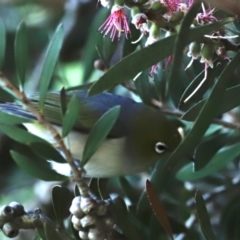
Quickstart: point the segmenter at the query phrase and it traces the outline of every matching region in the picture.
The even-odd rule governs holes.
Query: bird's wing
[[[114,126],[110,132],[108,137],[116,138],[125,136],[127,131],[127,122],[131,114],[128,109],[132,109],[131,105],[132,106],[138,104],[131,99],[107,93],[103,93],[93,97],[86,97],[86,91],[78,91],[68,94],[66,97],[66,102],[69,102],[73,94],[77,94],[79,101],[79,112],[80,110],[79,118],[74,127],[77,130],[83,132],[89,132],[100,117],[111,108],[117,105],[121,106],[120,114]],[[47,93],[44,106],[43,113],[47,120],[56,125],[60,126],[62,123],[62,117],[60,100],[60,96],[58,92]],[[19,103],[13,102],[11,103],[6,103],[0,104],[0,110],[16,115],[25,116],[23,117],[35,119],[35,118],[30,112],[26,110]],[[38,108],[38,103],[39,97],[36,93],[29,98],[34,105]]]

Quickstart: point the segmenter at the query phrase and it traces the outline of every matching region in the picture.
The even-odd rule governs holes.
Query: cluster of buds
[[[182,20],[189,10],[193,3],[193,0],[162,0],[158,1],[154,0],[153,1],[143,0],[133,1],[130,5],[127,1],[121,0],[114,0],[111,14],[104,24],[100,28],[100,30],[104,31],[104,36],[109,34],[112,41],[117,37],[118,39],[121,37],[121,33],[125,33],[127,39],[130,34],[130,30],[127,19],[127,8],[131,13],[128,18],[131,18],[131,23],[141,32],[139,39],[132,42],[133,44],[137,43],[146,35],[145,47],[146,47],[160,40],[160,36],[162,37],[165,31],[165,38],[177,32]],[[208,67],[214,68],[213,59],[215,54],[224,59],[230,61],[229,57],[227,55],[228,50],[238,51],[239,47],[235,48],[233,44],[225,39],[234,37],[225,37],[224,27],[220,32],[213,32],[200,38],[197,42],[191,43],[189,46],[188,56],[191,57],[191,61],[186,68],[187,69],[192,65],[193,61],[200,57],[200,62],[205,64],[205,73],[203,79],[197,88],[184,102],[188,101],[201,86],[207,78]],[[202,11],[197,14],[191,26],[195,27],[215,22],[219,21],[214,15],[215,9],[209,7],[207,10],[202,2]],[[153,77],[159,63],[155,63],[151,68],[149,75]],[[168,56],[165,67],[171,64],[172,56]],[[106,7],[105,1],[101,0],[102,5]],[[108,8],[110,5],[110,0],[108,0]],[[133,79],[135,80],[141,73],[140,73]]]
[[[79,237],[83,240],[103,240],[107,238],[109,234],[113,231],[113,228],[115,224],[115,220],[112,216],[108,209],[108,203],[104,201],[100,200],[95,200],[88,197],[84,197],[78,196],[73,199],[70,209],[72,216],[71,220],[74,228],[78,231]]]
[[[8,205],[5,205],[0,207],[0,227],[3,232],[7,237],[11,238],[15,237],[19,234],[19,230],[20,228],[16,222],[14,221],[16,217],[22,216],[25,212],[23,206],[20,204],[16,202],[12,202]]]

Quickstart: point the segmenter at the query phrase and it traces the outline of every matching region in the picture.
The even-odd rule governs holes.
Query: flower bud
[[[90,240],[106,239],[104,238],[106,237],[104,232],[97,228],[93,228],[89,229],[88,237],[89,239]]]
[[[168,12],[168,7],[164,4],[159,1],[157,1],[153,3],[150,7],[150,9],[157,12],[162,15]]]
[[[5,223],[3,226],[2,230],[5,235],[10,238],[16,237],[19,233],[19,229],[17,224],[13,222],[7,222],[9,223]]]
[[[80,220],[81,225],[83,228],[87,227],[94,226],[97,220],[95,216],[91,215],[87,215],[81,219]]]
[[[214,45],[211,43],[205,43],[202,48],[201,51],[201,58],[200,62],[203,63],[205,62],[209,64],[210,67],[213,68],[213,61],[212,61],[214,49]]]
[[[83,240],[88,240],[89,239],[88,236],[88,232],[83,231],[79,231],[79,237]]]
[[[13,208],[15,216],[20,216],[24,214],[24,207],[20,204],[16,202],[12,202],[8,205]]]
[[[82,197],[81,200],[80,207],[82,211],[86,214],[87,214],[92,211],[93,211],[93,210],[96,206],[96,202],[92,199],[87,197],[85,198]]]
[[[197,42],[192,42],[191,44],[190,42],[189,49],[189,50],[187,54],[188,56],[193,58],[196,59],[200,56],[201,48],[201,43]]]

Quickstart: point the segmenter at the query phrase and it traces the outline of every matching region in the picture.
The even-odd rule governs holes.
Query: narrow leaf
[[[187,44],[188,34],[190,34],[189,28],[197,14],[201,5],[201,1],[196,1],[185,16],[181,25],[179,33],[177,34],[176,41],[174,45],[173,59],[171,63],[171,67],[170,72],[166,86],[166,93],[167,97],[170,94],[173,87],[176,83],[177,80],[178,82],[178,76],[180,73],[181,66],[183,53],[184,48]]]
[[[148,199],[149,202],[151,207],[159,222],[165,230],[169,237],[173,240],[172,230],[166,213],[163,206],[160,201],[150,181],[148,179],[146,182],[146,191]]]
[[[42,109],[44,108],[44,102],[52,76],[56,65],[58,58],[62,45],[63,39],[63,28],[61,24],[57,27],[57,28],[50,42],[46,52],[41,73],[39,87],[40,96],[39,103],[39,108]]]
[[[60,240],[66,240],[66,235],[65,237],[60,233],[58,229],[56,229],[52,223],[46,221],[44,224],[44,229],[46,237],[49,240],[55,240],[53,239]]]
[[[72,129],[77,120],[78,120],[80,111],[80,105],[78,97],[75,94],[71,99],[67,107],[67,110],[65,114],[63,119],[62,136],[63,138],[67,136]]]
[[[100,146],[103,141],[106,137],[115,123],[119,115],[120,111],[120,106],[115,106],[101,116],[101,117],[92,128],[90,133],[85,144],[82,159],[82,166],[84,166],[87,162],[93,155]]]
[[[18,80],[21,87],[24,85],[26,74],[27,65],[28,61],[27,49],[28,47],[27,34],[27,30],[25,22],[21,22],[18,26],[16,33],[15,44],[15,61],[17,73]]]
[[[216,115],[217,116],[229,111],[234,108],[240,105],[240,97],[239,99],[240,91],[240,85],[237,85],[237,86],[227,89],[223,95],[222,94],[223,102],[219,108]],[[194,121],[198,115],[200,110],[205,103],[207,99],[204,99],[196,104],[191,108],[183,115],[182,119],[188,121]]]
[[[36,178],[47,181],[65,181],[69,179],[65,176],[59,174],[52,170],[51,164],[45,161],[40,161],[36,159],[30,159],[27,157],[19,153],[14,151],[10,151],[12,157],[19,167],[23,169],[26,172]]]
[[[133,78],[139,73],[149,68],[154,64],[163,60],[167,57],[172,54],[177,34],[168,37],[154,43],[149,46],[144,48],[129,55],[122,60],[111,68],[90,88],[89,95],[92,96],[107,90],[115,86],[116,85]],[[195,28],[189,29],[189,33],[188,38],[185,43],[185,46],[193,41],[198,39],[204,35],[212,31],[217,29],[223,25],[230,22],[234,21],[234,18],[227,18],[221,21],[206,25]],[[128,66],[131,65],[131,68]]]
[[[32,122],[33,120],[22,117],[16,115],[10,114],[4,112],[0,110],[0,123],[7,123],[12,125],[19,124],[23,123]]]
[[[222,102],[223,99],[222,96],[224,93],[226,86],[227,81],[228,82],[229,78],[229,74],[232,73],[239,64],[240,60],[240,50],[232,60],[225,68],[216,82],[212,90],[208,99],[205,103],[198,116],[192,128],[181,143],[175,150],[168,159],[165,165],[160,174],[163,180],[161,184],[165,185],[167,181],[166,181],[173,166],[177,159],[179,164],[179,159],[185,159],[181,156],[184,156],[194,149],[201,139],[211,123],[213,118],[215,117],[219,106]]]
[[[65,187],[59,186],[54,186],[52,190],[52,202],[54,210],[58,225],[60,228],[63,227],[63,221],[66,216],[68,216],[69,208],[70,207],[73,196],[71,192]]]
[[[201,170],[197,171],[194,171],[194,167],[192,163],[188,164],[179,170],[176,176],[179,180],[186,181],[196,180],[211,175],[216,172],[220,170],[227,165],[227,164],[235,159],[240,155],[240,144],[238,143],[231,146],[226,147],[222,148],[219,152],[217,152],[208,164],[204,166]]]
[[[201,228],[203,233],[207,240],[216,240],[216,238],[211,228],[211,225],[207,210],[203,199],[199,191],[197,191],[195,197],[197,213]]]
[[[62,163],[66,163],[66,161],[62,155],[61,155],[59,151],[58,151],[50,144],[46,142],[31,142],[30,145],[31,149],[38,155],[48,160],[52,160],[56,162]]]
[[[43,142],[44,140],[28,132],[27,131],[15,126],[9,125],[2,123],[0,125],[0,130],[5,134],[15,141],[19,142],[23,144],[29,145],[33,142]]]
[[[1,69],[4,62],[5,55],[6,41],[6,31],[4,23],[1,18],[0,21],[0,37],[1,35],[0,42],[0,69]]]

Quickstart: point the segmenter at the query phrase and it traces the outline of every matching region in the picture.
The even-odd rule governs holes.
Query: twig
[[[64,155],[66,160],[69,164],[72,170],[73,174],[73,179],[77,184],[80,192],[82,196],[87,197],[89,196],[89,190],[87,185],[83,179],[82,174],[85,170],[80,167],[77,167],[74,162],[74,160],[69,150],[65,145],[62,138],[52,124],[51,124],[45,119],[44,115],[35,108],[29,99],[28,99],[23,91],[21,91],[17,88],[6,78],[2,72],[0,72],[0,86],[11,94],[17,99],[35,116],[38,121],[44,128],[48,130],[53,137],[58,147],[62,152]]]

